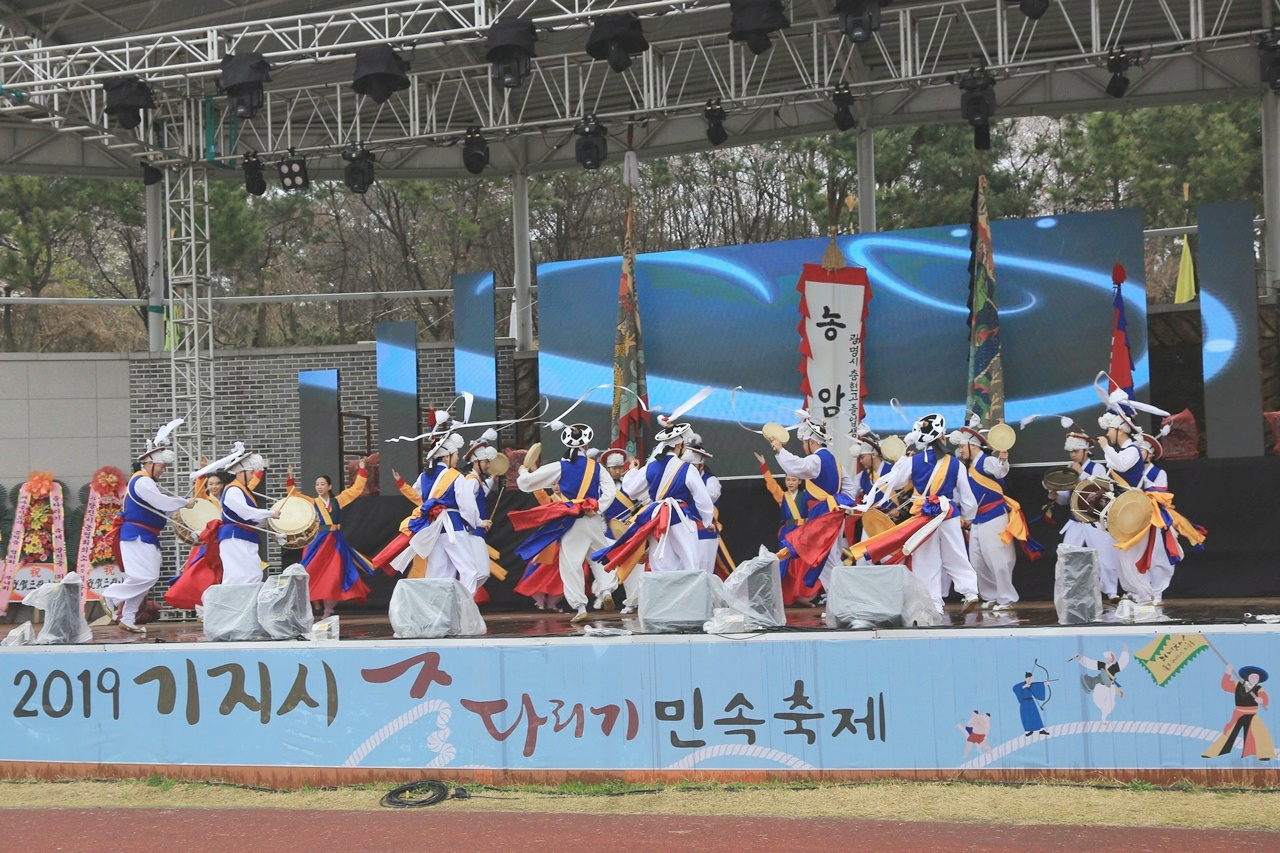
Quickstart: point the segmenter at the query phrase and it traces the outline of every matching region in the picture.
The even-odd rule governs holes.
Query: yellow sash
[[[926,495],[921,495],[917,490],[912,501],[911,514],[917,516],[921,513],[921,509],[926,497],[933,497],[937,496],[955,460],[948,454],[943,454],[938,458],[926,489]]]
[[[663,481],[660,485],[655,502],[659,502],[665,499],[668,492],[672,486],[677,473],[685,468],[688,463],[681,462],[677,465],[668,478]]]
[[[446,468],[436,479],[429,494],[428,499],[436,499],[440,498],[461,474],[457,469],[451,468]]]
[[[313,501],[321,520],[322,525],[328,530],[336,530],[339,526],[334,524],[330,510],[325,507],[322,499],[316,498]]]
[[[797,497],[789,493],[785,493],[783,498],[790,511],[792,522],[797,526],[801,525],[805,522],[805,518],[801,515],[796,498]]]
[[[829,511],[835,510],[837,504],[837,500],[811,480],[805,480],[804,482],[806,493],[814,500],[820,502],[825,502]],[[837,483],[843,483],[843,472],[838,460],[834,460],[837,472]]]
[[[588,458],[583,477],[576,495],[573,499],[564,498],[566,503],[582,503],[586,494],[589,489],[594,478],[597,465],[595,460]]]
[[[1006,506],[1008,517],[1007,526],[1000,532],[1000,539],[1005,544],[1010,544],[1013,540],[1026,541],[1029,536],[1029,532],[1025,517],[1018,502],[1003,493],[1003,489],[998,482],[977,469],[976,462],[968,468],[972,479],[983,487],[1000,495]]]

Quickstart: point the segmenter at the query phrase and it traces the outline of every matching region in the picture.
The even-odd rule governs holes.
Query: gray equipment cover
[[[828,593],[824,621],[827,626],[857,629],[913,626],[934,626],[940,621],[931,597],[923,582],[903,565],[875,565],[871,566],[838,566],[833,569],[831,587]]]
[[[203,595],[203,621],[205,638],[211,641],[240,641],[265,640],[271,638],[258,621],[258,596],[264,584],[259,582],[243,584],[215,584],[207,588]]]
[[[71,571],[59,582],[46,583],[25,596],[23,603],[31,607],[45,611],[45,622],[32,645],[79,644],[92,642],[92,632],[81,611],[80,601],[81,593],[81,579],[77,573]]]
[[[389,606],[390,621],[396,638],[434,638],[485,635],[487,628],[472,598],[457,580],[442,578],[402,578],[396,583]]]
[[[1061,544],[1057,548],[1057,560],[1055,573],[1054,602],[1060,624],[1082,624],[1100,621],[1102,613],[1102,604],[1098,568],[1097,554],[1094,549]]]
[[[268,579],[262,586],[257,599],[257,618],[263,630],[273,639],[293,639],[310,637],[313,624],[313,618],[309,596],[309,577],[302,564],[293,564],[284,570],[280,576]]]
[[[755,628],[772,628],[786,625],[778,557],[762,546],[758,556],[740,564],[723,583],[723,593],[731,609],[742,615],[747,626]]]
[[[723,602],[723,592],[718,579],[702,570],[687,570],[667,572],[649,572],[645,574],[640,593],[639,618],[642,631],[646,633],[666,633],[701,629],[712,616],[715,605]]]

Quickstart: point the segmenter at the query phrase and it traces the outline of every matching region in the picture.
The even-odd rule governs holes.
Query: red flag
[[[1134,394],[1133,365],[1127,332],[1127,322],[1121,286],[1127,277],[1124,267],[1118,262],[1113,269],[1114,299],[1113,330],[1111,342],[1110,360],[1108,372],[1111,378],[1110,392],[1121,388],[1132,398]]]

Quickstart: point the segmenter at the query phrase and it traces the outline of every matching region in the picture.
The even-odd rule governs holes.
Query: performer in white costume
[[[1118,597],[1119,552],[1114,546],[1114,541],[1100,526],[1080,521],[1069,517],[1062,527],[1062,540],[1064,544],[1094,549],[1097,555],[1101,594],[1113,599]],[[1105,465],[1089,458],[1089,453],[1093,445],[1091,437],[1083,432],[1072,431],[1067,434],[1064,448],[1069,454],[1071,465],[1081,481],[1091,478],[1108,478],[1109,474]],[[1050,492],[1050,498],[1061,506],[1069,506],[1072,492],[1068,491]]]
[[[956,456],[966,467],[966,474],[976,505],[975,516],[969,524],[969,558],[975,572],[980,597],[986,606],[994,610],[1010,609],[1020,598],[1011,580],[1016,559],[1016,549],[1011,538],[1007,543],[1002,535],[1010,521],[1004,498],[1004,480],[1010,469],[1007,450],[995,455],[988,454],[984,436],[975,428],[966,426],[952,432],[947,438],[956,449]]]
[[[226,466],[226,470],[234,476],[233,482],[224,487],[221,498],[222,512],[222,525],[218,528],[219,552],[223,567],[223,584],[240,584],[262,582],[263,568],[259,550],[259,533],[268,532],[262,525],[269,519],[280,517],[278,511],[260,507],[248,484],[255,474],[265,469],[266,463],[260,454],[246,452]]]

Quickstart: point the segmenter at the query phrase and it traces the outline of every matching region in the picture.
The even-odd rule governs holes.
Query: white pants
[[[490,558],[487,544],[484,538],[473,533],[468,534],[474,553],[470,564],[465,567],[459,567],[458,579],[472,597],[487,580],[490,575]]]
[[[670,523],[663,537],[649,537],[647,548],[650,570],[655,572],[668,571],[697,570],[701,567],[699,544],[696,527],[685,523],[677,511],[672,510]]]
[[[845,538],[844,527],[842,524],[840,534],[828,554],[819,575],[819,582],[822,586],[824,594],[829,592],[832,572],[834,568],[843,564],[843,553],[847,545]]]
[[[699,539],[700,568],[710,574],[714,574],[719,545],[719,538],[713,538],[711,539]]]
[[[1134,599],[1136,604],[1148,604],[1152,602],[1154,597],[1151,574],[1140,572],[1137,567],[1137,563],[1145,551],[1146,539],[1144,538],[1129,548],[1119,551],[1119,583]]]
[[[223,584],[232,584],[260,583],[263,579],[262,563],[257,542],[240,539],[227,539],[219,542],[219,550],[223,568]]]
[[[941,613],[943,609],[942,599],[948,584],[954,585],[955,590],[967,599],[977,595],[977,578],[966,552],[960,517],[956,516],[945,520],[911,555],[911,569],[924,583],[933,596],[936,609]]]
[[[1156,530],[1157,540],[1152,551],[1150,566],[1147,576],[1151,585],[1154,597],[1159,599],[1168,588],[1172,580],[1175,569],[1164,543],[1163,531]]]
[[[134,623],[139,608],[159,578],[163,555],[158,547],[139,540],[120,541],[124,579],[111,584],[100,593],[108,609],[114,610],[117,606],[122,605],[121,621]]]
[[[997,602],[1002,605],[1010,605],[1018,602],[1019,596],[1011,580],[1016,560],[1016,547],[1012,542],[1005,544],[999,536],[1009,521],[1006,513],[992,520],[972,525],[970,529],[969,548],[969,558],[975,573],[979,594],[984,600]]]
[[[590,552],[606,547],[610,541],[606,538],[603,519],[599,515],[590,517],[584,516],[578,518],[560,540],[558,567],[567,605],[575,610],[587,604],[584,576],[584,565]],[[606,577],[603,567],[593,561],[591,565],[594,590],[598,596],[616,587],[616,577]]]
[[[1103,530],[1093,525],[1083,523],[1073,519],[1064,524],[1062,535],[1064,544],[1094,549],[1097,553],[1100,587],[1103,594],[1107,596],[1114,596],[1118,593],[1119,551],[1114,546],[1115,540]]]

